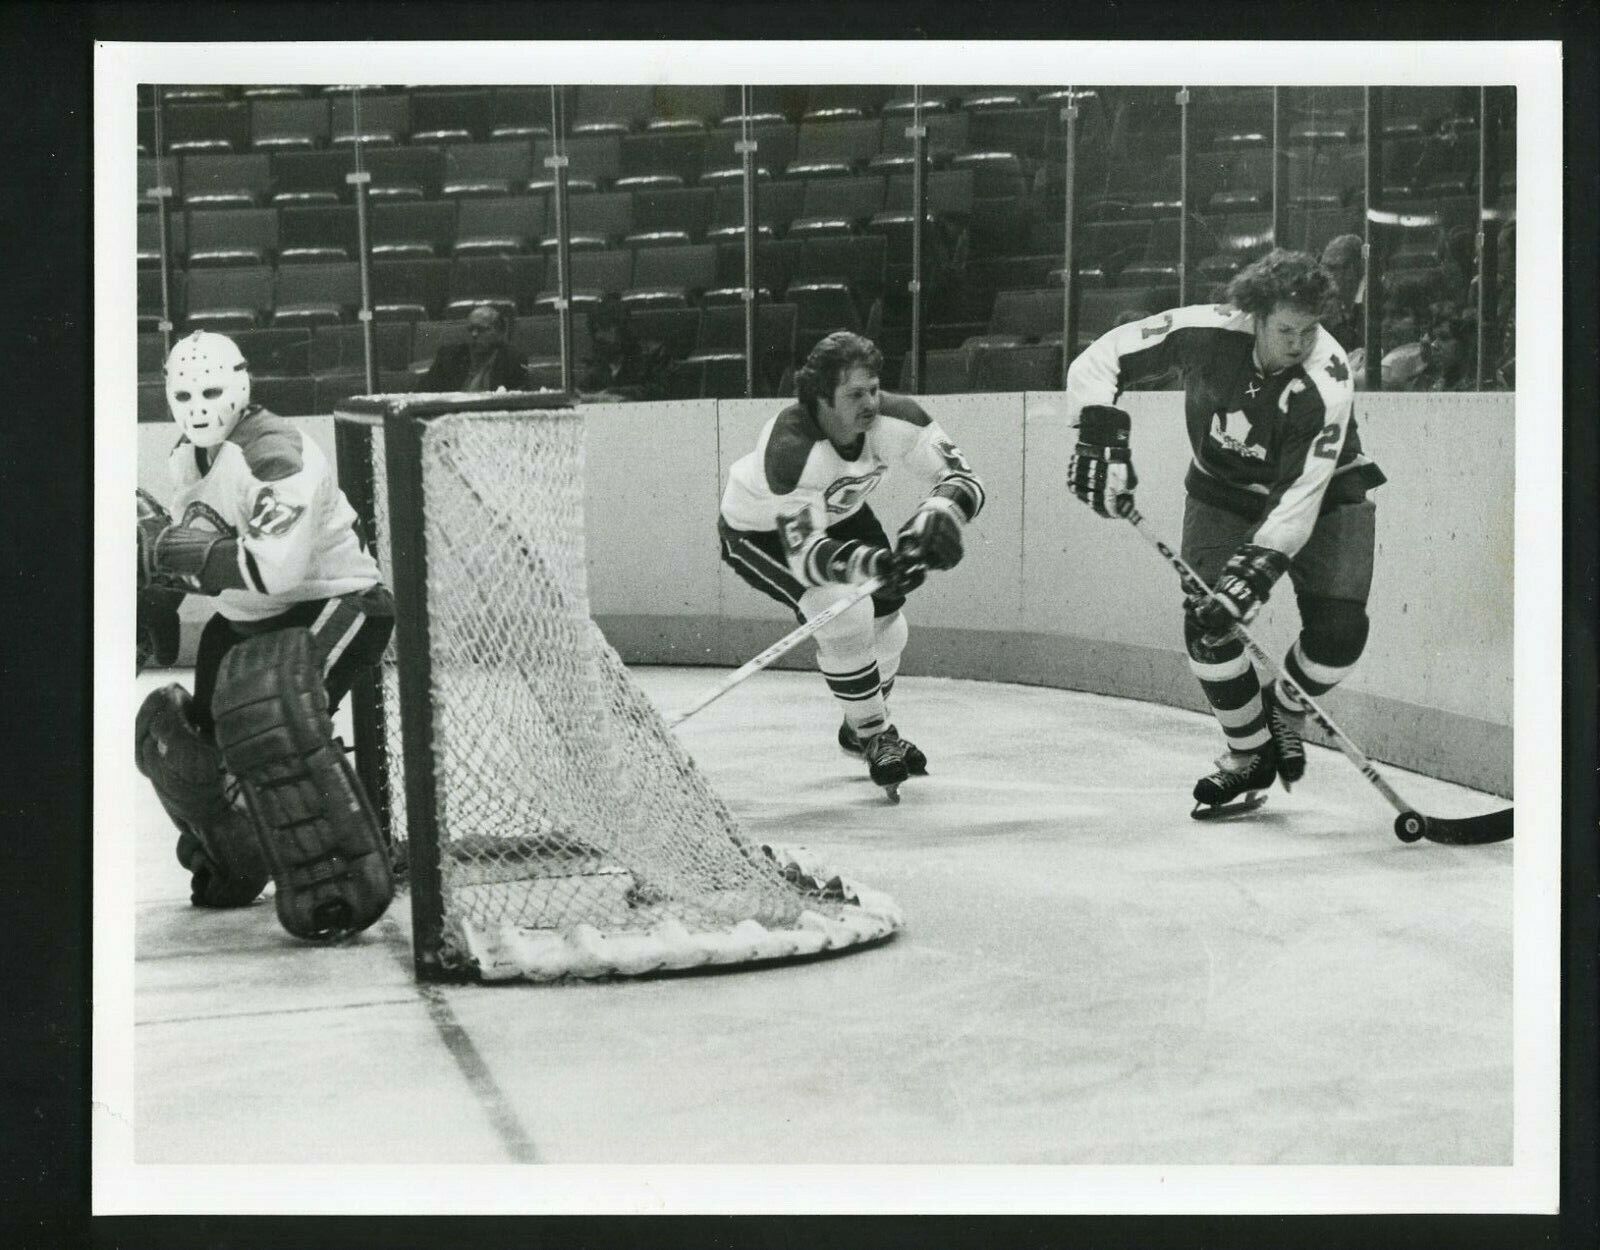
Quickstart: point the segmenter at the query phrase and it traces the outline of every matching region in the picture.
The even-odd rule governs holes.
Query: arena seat
[[[279,150],[271,155],[271,202],[278,207],[337,204],[349,198],[346,177],[354,168],[352,152],[344,151],[306,150]]]
[[[196,154],[182,158],[183,205],[189,208],[253,207],[265,201],[271,182],[271,172],[268,159],[264,154]]]
[[[250,106],[240,101],[216,100],[183,104],[177,103],[164,110],[163,135],[169,155],[186,155],[198,153],[226,153],[247,151],[250,146]]]
[[[330,102],[330,146],[353,145],[358,140],[366,146],[390,145],[403,142],[410,134],[410,100],[407,94],[372,94],[363,90],[358,96],[342,92],[332,95]]]
[[[355,261],[318,264],[305,264],[280,267],[276,276],[272,325],[314,327],[346,320],[361,303],[360,269]]]
[[[457,204],[447,199],[433,201],[411,201],[383,202],[372,205],[370,224],[371,253],[374,259],[424,259],[431,256],[448,255],[457,233]]]
[[[190,329],[208,329],[224,333],[256,327],[273,305],[273,270],[266,265],[234,268],[198,269],[189,272],[184,283],[187,303],[186,323]]]
[[[439,316],[446,302],[451,262],[441,259],[373,261],[371,268],[374,314],[379,320],[426,321]]]
[[[365,155],[364,166],[371,177],[368,194],[372,201],[404,199],[419,200],[439,197],[443,180],[443,159],[442,148],[427,145],[413,144],[409,145],[375,149]]]
[[[547,226],[545,201],[536,197],[515,196],[500,198],[469,198],[461,201],[456,219],[453,255],[459,256],[526,252],[545,233]]]
[[[352,205],[291,205],[278,209],[278,259],[280,264],[329,262],[354,258],[358,243],[356,208]]]
[[[549,136],[551,132],[551,89],[547,86],[502,87],[494,89],[492,123],[488,137],[492,140],[511,139],[530,139]]]
[[[711,224],[716,207],[717,191],[702,186],[670,189],[635,191],[632,218],[635,231],[681,230],[694,242],[702,240]]]
[[[330,132],[330,112],[327,98],[257,97],[250,102],[251,145],[256,151],[273,152],[326,148]]]
[[[231,336],[247,362],[252,378],[267,376],[306,376],[310,371],[311,332],[306,328],[272,327],[237,331]]]
[[[633,289],[663,289],[677,291],[694,299],[716,283],[717,269],[716,247],[710,244],[691,244],[682,246],[641,249],[635,253],[630,285]]]
[[[494,110],[494,93],[491,87],[466,89],[444,89],[418,88],[411,92],[411,143],[439,145],[487,140],[493,124]]]
[[[504,142],[450,144],[444,148],[441,194],[446,197],[477,196],[503,196],[523,187],[533,174],[532,143],[526,139]]]
[[[1057,342],[986,350],[976,355],[973,371],[973,389],[983,392],[1007,392],[1037,390],[1058,390],[1062,387],[1061,344]]]
[[[538,255],[470,256],[450,261],[446,304],[443,310],[446,318],[466,317],[477,304],[491,303],[514,314],[533,305],[541,282],[545,277],[545,258]]]
[[[188,265],[193,268],[270,263],[277,248],[279,231],[277,210],[270,208],[196,210],[187,213]]]
[[[311,332],[308,353],[308,372],[317,377],[364,372],[365,354],[365,328],[360,324],[320,325]],[[374,360],[381,371],[405,371],[411,359],[413,323],[401,321],[373,323]]]
[[[805,183],[801,215],[810,218],[841,217],[854,229],[860,229],[876,213],[884,207],[886,189],[883,177],[876,175],[862,175],[841,179],[829,179]]]

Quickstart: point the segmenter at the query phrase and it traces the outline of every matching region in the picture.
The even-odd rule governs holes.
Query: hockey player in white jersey
[[[885,580],[881,589],[829,621],[816,635],[818,667],[843,714],[837,740],[843,751],[866,759],[872,779],[894,796],[900,783],[927,772],[926,754],[899,734],[886,708],[909,631],[901,607],[927,571],[953,568],[963,556],[963,529],[984,506],[984,488],[955,444],[915,400],[880,391],[881,353],[868,338],[840,330],[818,341],[796,378],[797,399],[764,425],[754,450],[731,466],[718,520],[722,557],[747,584],[791,609],[802,623],[848,595],[850,586],[876,576]],[[895,467],[926,481],[928,494],[891,543],[866,499]]]
[[[1353,383],[1344,349],[1317,321],[1334,280],[1309,254],[1276,250],[1242,270],[1227,286],[1227,303],[1179,308],[1113,328],[1083,351],[1068,371],[1068,415],[1078,426],[1078,440],[1069,469],[1070,489],[1103,516],[1116,516],[1118,499],[1135,488],[1127,414],[1113,405],[1128,384],[1178,368],[1183,373],[1186,423],[1193,456],[1185,481],[1182,557],[1216,594],[1191,596],[1185,603],[1184,635],[1190,663],[1221,728],[1227,748],[1215,769],[1195,784],[1196,816],[1258,803],[1274,779],[1295,783],[1306,770],[1301,731],[1307,713],[1295,694],[1279,682],[1263,688],[1232,624],[1250,621],[1285,572],[1293,584],[1301,619],[1300,634],[1283,661],[1285,673],[1317,699],[1350,674],[1368,639],[1366,608],[1373,568],[1375,508],[1366,493],[1387,479],[1363,452],[1353,412]]]
[[[393,893],[388,855],[372,808],[332,731],[331,714],[361,668],[379,661],[393,626],[393,602],[323,452],[298,426],[250,402],[250,374],[235,342],[219,334],[198,331],[175,344],[164,367],[168,402],[182,433],[168,461],[173,484],[170,510],[141,490],[138,509],[139,587],[206,596],[218,605],[200,637],[192,693],[173,683],[148,696],[136,720],[136,760],[179,828],[178,859],[192,874],[192,901],[199,906],[247,906],[273,878],[277,915],[290,933],[313,940],[335,939],[367,927],[383,913]]]

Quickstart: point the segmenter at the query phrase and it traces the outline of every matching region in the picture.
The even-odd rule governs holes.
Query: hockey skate
[[[1216,761],[1218,770],[1199,780],[1194,786],[1193,794],[1196,804],[1190,815],[1197,820],[1225,818],[1253,811],[1266,801],[1266,792],[1273,782],[1276,771],[1270,750],[1264,748],[1254,752],[1227,751]]]
[[[904,744],[892,726],[864,741],[863,752],[873,783],[882,786],[890,803],[899,803],[899,787],[909,777]]]
[[[900,737],[900,741],[905,749],[905,761],[908,772],[911,776],[927,776],[927,758],[923,751],[908,740]],[[841,725],[838,736],[839,747],[846,753],[859,758],[864,755],[861,741],[847,720]],[[895,726],[889,725],[887,732],[897,733]]]
[[[1286,791],[1303,777],[1306,769],[1306,758],[1302,735],[1307,713],[1289,709],[1279,699],[1274,681],[1263,688],[1261,695],[1267,716],[1268,729],[1271,734],[1278,776]]]

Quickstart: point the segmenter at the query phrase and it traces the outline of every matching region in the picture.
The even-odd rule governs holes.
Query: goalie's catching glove
[[[1104,518],[1121,515],[1117,504],[1125,498],[1130,503],[1138,480],[1132,464],[1129,442],[1131,423],[1127,413],[1109,405],[1088,405],[1081,410],[1078,428],[1079,438],[1069,463],[1069,487],[1074,495]]]
[[[1236,623],[1249,623],[1268,598],[1273,585],[1289,567],[1290,557],[1283,552],[1253,544],[1244,544],[1226,562],[1211,595],[1193,595],[1186,602],[1186,613],[1194,625],[1206,635],[1225,634]]]

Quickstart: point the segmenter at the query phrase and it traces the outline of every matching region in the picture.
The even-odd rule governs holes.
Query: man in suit
[[[512,319],[501,307],[485,304],[473,309],[466,322],[467,341],[443,345],[438,351],[432,364],[417,384],[416,390],[424,392],[490,392],[498,390],[522,390],[527,388],[526,357],[508,343]]]

